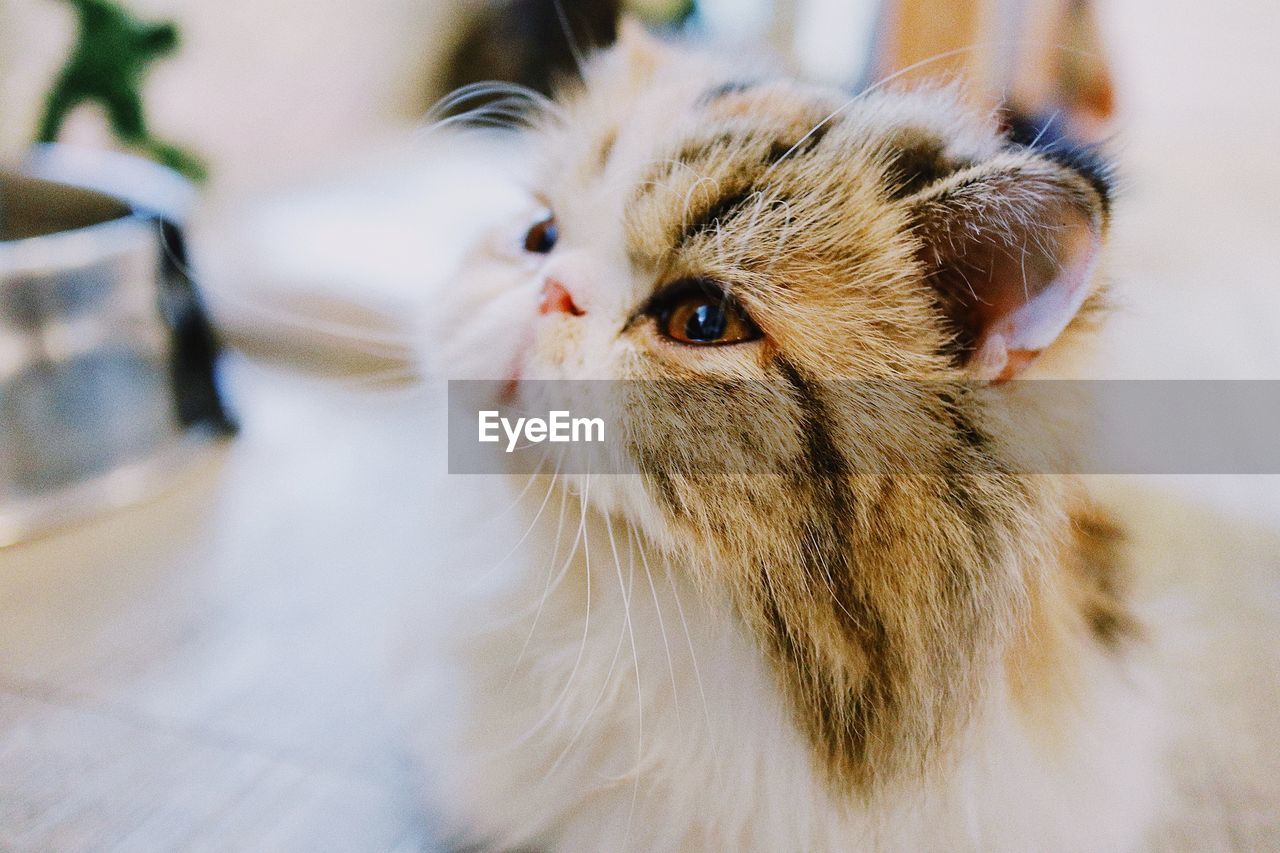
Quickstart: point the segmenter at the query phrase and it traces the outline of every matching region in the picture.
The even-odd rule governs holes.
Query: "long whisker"
[[[955,56],[996,47],[1021,46],[1026,41],[988,41],[964,46],[941,52],[908,65],[880,79],[855,95],[815,125],[763,172],[767,177],[779,164],[787,159],[815,133],[854,104],[899,78],[923,67]],[[1083,53],[1066,45],[1052,45],[1051,47],[1064,52]],[[1082,51],[1086,55],[1091,55],[1086,51]]]
[[[589,537],[587,531],[587,520],[586,516],[589,496],[590,478],[589,474],[584,480],[583,492],[580,496],[581,502],[581,513],[579,521],[579,532],[583,545],[585,568],[586,605],[583,626],[583,633],[578,653],[570,673],[559,695],[543,715],[518,742],[522,742],[532,736],[552,718],[563,702],[578,673],[585,653],[590,626],[591,604],[591,581]]]
[[[463,103],[499,95],[512,100],[522,100],[540,111],[555,114],[563,114],[562,108],[552,100],[536,90],[514,83],[502,81],[479,81],[458,88],[447,94],[430,107],[423,118],[430,120],[445,115],[451,110]]]
[[[231,289],[209,289],[216,314],[217,302],[229,304],[283,326],[328,336],[342,340],[350,349],[372,357],[403,360],[411,358],[414,352],[414,338],[407,332],[400,334],[373,331],[366,327],[292,312],[240,295]],[[188,264],[178,257],[167,241],[162,239],[160,243],[166,258],[186,275],[194,279],[195,275]],[[160,229],[162,224],[157,223],[155,228]]]
[[[707,700],[694,645],[679,592],[675,584],[674,571],[669,558],[664,555],[664,560],[668,582],[676,605],[685,636],[702,704],[705,722],[708,732],[712,731],[709,704]]]
[[[546,773],[547,777],[551,775],[571,752],[593,717],[604,696],[608,692],[619,659],[623,641],[632,630],[630,622],[629,606],[625,611],[624,623],[609,667],[593,702],[587,713]],[[629,600],[629,592],[622,589],[620,566],[617,561],[615,548],[614,547],[615,561],[620,585],[619,589],[625,603]],[[634,634],[632,633],[633,660],[635,653]],[[639,690],[638,661],[637,663],[637,689]],[[609,526],[611,542],[614,538]],[[630,818],[628,824],[628,836],[629,838]],[[636,799],[633,793],[633,808]],[[638,772],[637,774],[637,792],[638,790]],[[608,519],[606,515],[606,523],[608,526]]]
[[[552,586],[553,577],[556,576],[556,561],[560,551],[569,490],[562,488],[560,508],[553,552],[549,561],[546,581],[531,625],[513,666],[511,674],[508,679],[508,686],[518,671],[537,628]],[[566,568],[576,552],[579,537],[575,536],[569,555],[565,562]]]
[[[637,696],[637,751],[632,800],[629,811],[623,846],[624,850],[629,840],[638,794],[640,774],[644,758],[643,740],[644,726],[642,680],[632,618],[631,604],[635,571],[634,559],[632,559],[626,589],[623,595],[626,628],[630,639],[635,677]],[[605,514],[605,522],[620,588],[623,586],[619,555],[610,515]]]
[[[501,518],[520,504],[521,501],[533,483],[541,473],[540,466],[535,466],[534,470],[528,477],[524,486],[518,495],[501,510],[495,514],[494,518]]]
[[[672,654],[659,600],[648,559],[639,535],[634,528],[629,528],[631,539],[630,545],[635,547],[639,551],[655,608],[656,615],[666,654],[673,695],[673,701],[678,727],[682,729],[679,695]]]
[[[411,366],[398,366],[382,370],[369,372],[351,376],[339,377],[335,380],[339,387],[359,391],[375,391],[391,393],[412,391],[414,395],[424,392],[426,387],[422,385],[423,375]]]
[[[555,475],[549,476],[549,481],[546,493],[532,519],[519,539],[502,558],[483,572],[479,573],[470,586],[470,590],[476,590],[481,583],[489,577],[519,550],[524,541],[532,534],[555,488]],[[533,480],[539,475],[535,473],[525,487],[526,492]],[[537,469],[541,470],[541,460]],[[545,461],[545,450],[542,462]],[[517,498],[517,504],[521,498]]]
[[[532,118],[530,112],[518,108],[506,98],[496,101],[485,103],[467,111],[442,118],[422,127],[414,133],[419,142],[426,139],[446,128],[456,125],[467,127],[477,127],[488,126],[503,129],[521,129],[532,125]]]
[[[553,5],[561,28],[580,77],[585,76],[585,59],[580,47],[577,43],[571,28],[561,0],[554,0]]]
[[[1034,138],[1026,147],[1031,149],[1035,149],[1041,140],[1062,114],[1061,108],[1054,111],[1038,132]]]
[[[611,662],[599,689],[585,717],[575,730],[569,741],[561,750],[543,777],[548,779],[558,768],[564,760],[571,752],[592,718],[612,682],[612,675],[616,668],[627,633],[625,626],[620,630]]]
[[[407,333],[402,335],[376,331],[354,324],[319,318],[311,315],[293,312],[244,297],[227,290],[212,290],[211,294],[216,313],[218,302],[234,305],[236,310],[246,311],[279,327],[313,333],[335,339],[350,349],[372,357],[390,359],[407,359],[413,356],[413,338]]]

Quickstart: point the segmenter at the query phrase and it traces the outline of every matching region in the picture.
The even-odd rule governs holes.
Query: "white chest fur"
[[[934,850],[1124,850],[1138,846],[1159,796],[1156,767],[1161,725],[1152,697],[1126,673],[1100,658],[1081,706],[1070,710],[1071,729],[1046,739],[1010,702],[999,674],[950,766],[920,786],[878,796],[872,802],[842,803],[832,796],[759,650],[730,612],[701,595],[632,531],[538,479],[526,488],[492,476],[452,479],[440,510],[441,545],[410,616],[400,688],[412,697],[413,729],[429,770],[431,806],[453,831],[497,849],[530,846],[569,850]]]

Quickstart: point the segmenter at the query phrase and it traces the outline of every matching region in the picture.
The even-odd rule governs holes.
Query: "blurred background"
[[[101,102],[67,110],[56,138],[81,150],[152,156],[202,177],[194,186],[90,156],[29,153],[80,34],[85,0],[0,0],[0,206],[0,481],[0,598],[0,848],[17,850],[164,849],[412,850],[431,845],[381,683],[380,664],[400,572],[414,572],[426,545],[420,484],[440,465],[420,439],[432,416],[415,359],[414,324],[477,234],[520,203],[518,142],[496,138],[464,144],[419,134],[432,104],[456,85],[497,75],[539,86],[573,61],[555,3],[472,0],[124,0],[119,6],[137,25],[173,22],[178,44],[137,76],[148,137],[124,140]],[[850,87],[963,46],[907,76],[960,75],[986,107],[1006,103],[1061,117],[1080,135],[1107,143],[1121,178],[1110,261],[1118,310],[1105,330],[1095,375],[1116,378],[1280,379],[1280,89],[1280,4],[1265,0],[1170,5],[1149,0],[954,3],[857,0],[653,2],[621,4],[658,30],[780,62],[811,78]],[[1265,578],[1257,594],[1274,599],[1280,586],[1280,485],[1274,476],[1104,478],[1152,561],[1181,561]],[[31,177],[73,183],[91,196],[56,195],[61,225],[32,225],[44,239],[92,207],[91,222],[145,224],[76,243],[20,243],[19,214],[37,199]],[[612,38],[615,4],[563,2],[564,15],[582,45]],[[49,365],[109,345],[142,359],[69,377]],[[90,447],[80,469],[55,447]],[[212,390],[217,339],[227,345]],[[100,417],[102,429],[68,430]]]
[[[147,115],[160,136],[193,141],[214,167],[211,189],[219,193],[261,188],[332,166],[337,159],[360,154],[421,124],[428,107],[470,71],[508,78],[514,66],[501,64],[521,36],[527,36],[553,63],[570,57],[552,3],[517,3],[524,25],[500,28],[483,0],[374,0],[360,4],[330,0],[280,0],[266,4],[235,0],[215,5],[167,0],[138,0],[125,4],[142,20],[173,20],[181,27],[182,47],[173,57],[157,62],[147,84]],[[35,132],[45,96],[74,43],[77,19],[70,4],[59,0],[6,0],[0,20],[0,52],[5,62],[0,80],[0,149],[12,157],[21,153]],[[876,6],[873,2],[817,0],[788,5],[787,41],[795,44],[807,70],[829,79],[851,82],[864,68]],[[710,0],[696,10],[698,31],[760,50],[764,44],[779,44],[770,0]],[[577,38],[587,45],[616,8],[614,3],[565,3]],[[470,67],[457,67],[457,53],[477,25],[508,37],[494,56],[483,56],[475,44]],[[651,1],[628,8],[661,26],[689,19],[692,5]],[[85,143],[105,140],[105,121],[91,109],[75,117],[65,139]],[[535,8],[544,20],[532,20]]]

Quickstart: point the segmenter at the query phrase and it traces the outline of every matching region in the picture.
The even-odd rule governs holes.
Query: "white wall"
[[[452,41],[457,8],[466,0],[124,0],[141,17],[177,20],[185,41],[178,54],[155,65],[147,89],[147,115],[157,135],[192,148],[212,161],[218,189],[269,181],[353,151],[408,124],[425,109],[439,55]],[[73,13],[61,0],[0,0],[0,157],[13,160],[33,135],[43,96],[66,55],[74,35]],[[101,117],[88,110],[74,116],[67,129],[68,138],[94,142],[106,136]]]

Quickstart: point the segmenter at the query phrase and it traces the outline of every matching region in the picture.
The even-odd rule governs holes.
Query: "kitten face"
[[[831,376],[880,377],[927,373],[946,335],[919,280],[911,282],[914,247],[906,237],[907,215],[886,197],[894,153],[880,128],[842,116],[825,120],[841,107],[843,98],[781,81],[727,86],[687,57],[655,55],[642,46],[603,57],[585,87],[567,102],[568,117],[544,137],[550,155],[541,190],[556,219],[558,241],[547,255],[542,275],[563,285],[587,319],[556,311],[542,323],[555,343],[535,352],[530,365],[541,375],[582,378],[726,377],[764,379],[774,376],[770,360],[781,352]],[[737,345],[698,346],[679,339],[688,323],[663,326],[662,309],[686,310],[701,295],[739,307],[762,334],[741,336]],[[885,316],[884,295],[892,288],[918,291],[894,300],[897,317]]]
[[[1053,490],[1007,474],[999,438],[985,426],[990,396],[930,391],[944,380],[1008,378],[1058,335],[1090,292],[1093,253],[1105,226],[1105,200],[1095,174],[1011,145],[945,94],[872,93],[858,98],[779,80],[742,78],[634,35],[589,66],[585,82],[538,131],[545,162],[537,188],[540,206],[512,261],[522,281],[491,302],[510,324],[493,373],[517,383],[523,379],[617,379],[609,405],[641,478],[595,478],[590,497],[603,511],[623,515],[696,572],[705,587],[731,598],[770,658],[819,757],[837,784],[856,790],[924,765],[944,747],[1019,624],[1037,568],[1052,551]],[[918,393],[878,395],[832,379],[921,382]],[[904,458],[932,473],[885,474]],[[711,479],[689,475],[718,468],[733,473]]]

